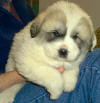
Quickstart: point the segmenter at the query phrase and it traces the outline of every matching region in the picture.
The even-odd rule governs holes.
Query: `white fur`
[[[93,26],[90,17],[80,8],[76,5],[75,4],[63,1],[59,1],[51,6],[44,12],[38,16],[35,20],[31,22],[22,30],[18,33],[16,35],[14,38],[14,41],[11,49],[6,67],[6,71],[12,71],[16,68],[20,74],[24,76],[27,80],[40,85],[44,86],[50,94],[50,98],[52,99],[56,99],[60,96],[63,91],[67,91],[69,92],[73,90],[75,88],[77,81],[79,70],[79,64],[81,63],[85,56],[88,50],[84,49],[81,54],[79,59],[75,61],[76,57],[79,55],[80,51],[76,44],[75,43],[71,38],[70,36],[73,30],[76,28],[81,31],[82,31],[83,26],[81,27],[77,27],[78,23],[82,17],[86,18],[88,21],[91,27],[91,32],[93,32]],[[66,27],[68,27],[68,31],[66,32],[66,36],[64,40],[62,41],[58,41],[54,43],[47,43],[42,37],[41,40],[38,36],[35,38],[31,38],[30,34],[30,30],[31,26],[34,22],[38,20],[42,23],[42,18],[45,18],[49,12],[51,12],[54,10],[61,11],[65,16],[66,22]],[[22,87],[25,83],[22,83],[15,85],[1,93],[0,94],[0,103],[8,103],[13,101],[16,94]],[[44,31],[48,30],[47,31],[51,30],[55,27],[53,26],[58,26],[63,27],[63,25],[58,22],[53,21],[53,18],[51,22],[48,21],[52,19],[46,19],[44,23],[41,28],[41,35]],[[64,60],[60,59],[58,55],[58,49],[64,45],[68,49],[69,53],[68,52],[68,57]],[[64,67],[66,71],[62,74],[56,69],[53,68],[58,68],[60,67]],[[90,37],[94,34],[89,35],[88,31],[84,26],[84,33],[85,31],[86,35],[84,35],[84,38]]]

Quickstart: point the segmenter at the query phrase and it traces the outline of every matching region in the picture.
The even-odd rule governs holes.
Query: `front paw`
[[[76,78],[68,79],[69,78],[65,79],[64,84],[64,91],[66,92],[70,92],[74,90],[77,82],[77,78],[75,77]]]
[[[55,99],[60,98],[58,97],[62,94],[63,90],[63,81],[56,81],[52,82],[51,86],[48,86],[50,87],[46,90],[50,93],[50,99]]]
[[[69,92],[73,90],[74,90],[75,87],[77,82],[78,77],[77,74],[76,76],[74,72],[70,71],[71,72],[66,71],[63,75],[64,83],[64,90],[65,92]]]

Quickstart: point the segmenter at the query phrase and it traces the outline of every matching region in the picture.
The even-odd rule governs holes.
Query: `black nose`
[[[58,52],[59,52],[59,56],[62,58],[65,58],[66,57],[68,52],[67,49],[63,48],[60,48]]]

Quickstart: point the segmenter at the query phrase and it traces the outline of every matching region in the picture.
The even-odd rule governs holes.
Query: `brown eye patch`
[[[72,33],[74,34],[71,36],[73,40],[77,43],[78,48],[81,49],[84,45],[85,44],[81,37],[80,37],[78,32],[74,32],[76,33]]]
[[[56,30],[55,30],[51,32],[48,32],[47,35],[47,41],[51,42],[52,41],[58,40],[59,39],[63,39],[65,37],[65,33],[61,33]]]
[[[71,37],[75,40],[79,39],[79,38],[78,34],[80,33],[76,33]]]

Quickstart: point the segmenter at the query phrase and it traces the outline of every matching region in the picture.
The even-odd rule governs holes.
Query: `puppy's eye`
[[[58,31],[54,31],[53,34],[55,37],[59,37],[60,35]]]
[[[78,34],[80,33],[77,33],[71,37],[75,40],[80,38],[79,37]]]

